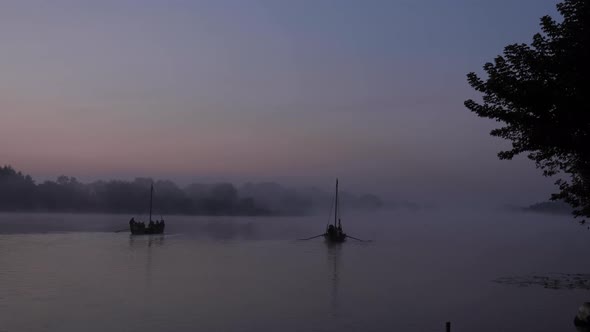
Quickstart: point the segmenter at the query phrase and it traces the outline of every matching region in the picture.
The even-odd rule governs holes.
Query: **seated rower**
[[[333,236],[335,234],[336,230],[334,226],[330,224],[328,227],[327,234],[331,236]]]

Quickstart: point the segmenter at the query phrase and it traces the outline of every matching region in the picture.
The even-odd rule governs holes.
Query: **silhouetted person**
[[[327,233],[331,236],[335,235],[336,229],[337,228],[333,227],[335,226],[330,224],[328,227]]]

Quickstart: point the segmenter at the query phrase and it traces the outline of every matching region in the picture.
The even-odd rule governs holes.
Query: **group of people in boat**
[[[344,234],[341,226],[340,223],[339,224],[337,227],[331,224],[328,227],[326,233],[327,236],[333,239],[341,238],[345,236],[345,234]]]
[[[160,234],[164,232],[165,225],[165,221],[163,219],[159,221],[152,221],[151,219],[146,228],[145,222],[138,222],[132,217],[129,223],[130,230],[132,234]]]

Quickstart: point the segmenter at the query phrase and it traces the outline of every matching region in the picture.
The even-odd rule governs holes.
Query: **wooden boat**
[[[150,199],[149,218],[149,222],[147,225],[143,222],[137,222],[133,217],[129,222],[130,231],[132,235],[142,235],[159,234],[163,234],[165,227],[165,223],[163,219],[159,221],[153,221],[152,218],[153,193],[154,190],[152,183],[150,191]]]
[[[304,241],[310,240],[322,237],[329,243],[341,243],[345,241],[349,238],[362,242],[372,242],[369,240],[364,240],[348,235],[343,231],[340,216],[339,206],[338,185],[338,179],[336,179],[335,201],[334,218],[334,224],[328,223],[325,233],[314,236],[313,237],[298,239]],[[330,216],[331,218],[331,211]]]
[[[344,233],[342,228],[339,210],[338,185],[338,179],[336,179],[335,199],[334,220],[334,224],[328,224],[326,231],[323,235],[326,241],[336,243],[340,243],[345,241],[347,237],[346,233]]]

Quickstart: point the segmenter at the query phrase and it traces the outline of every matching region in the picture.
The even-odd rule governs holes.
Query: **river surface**
[[[576,331],[572,322],[579,305],[590,300],[590,291],[574,287],[554,289],[540,285],[513,285],[494,281],[502,278],[589,273],[590,232],[567,217],[497,211],[479,212],[434,210],[416,212],[400,211],[347,215],[342,220],[346,232],[356,237],[374,241],[365,243],[351,240],[341,245],[328,245],[321,239],[300,242],[294,239],[320,234],[325,227],[327,216],[303,217],[207,217],[167,216],[166,236],[131,236],[126,232],[114,232],[126,227],[130,216],[66,214],[0,214],[0,331],[307,331],[359,331],[442,332],[446,321],[452,321],[452,331],[538,331]]]

